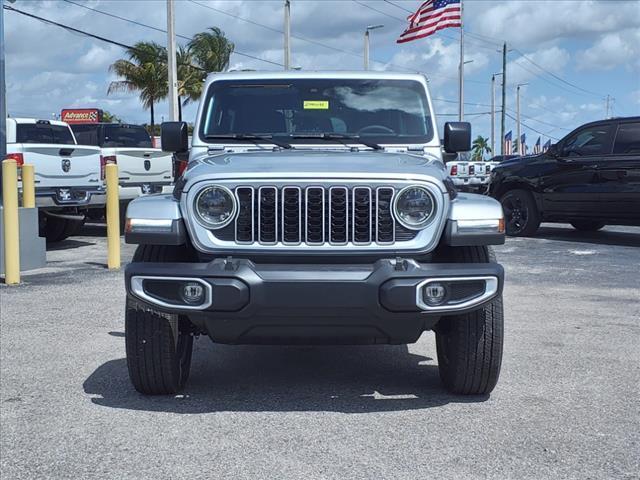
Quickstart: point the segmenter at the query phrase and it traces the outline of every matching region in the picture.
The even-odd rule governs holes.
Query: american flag
[[[527,153],[526,136],[527,135],[523,133],[521,136],[519,144],[519,150],[520,150],[519,154],[522,155],[526,155]]]
[[[442,29],[450,27],[462,27],[461,10],[461,0],[426,0],[415,13],[407,17],[409,25],[397,40],[397,43],[403,43],[426,37]]]
[[[534,146],[533,150],[533,154],[537,154],[541,153],[541,137],[539,136]]]
[[[542,152],[545,152],[550,148],[551,144],[551,140],[549,139],[544,145],[542,149]]]
[[[509,131],[504,137],[504,150],[507,155],[511,153],[512,151],[512,131]]]

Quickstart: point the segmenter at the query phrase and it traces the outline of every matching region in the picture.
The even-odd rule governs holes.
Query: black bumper
[[[429,330],[444,316],[476,310],[502,293],[504,270],[499,264],[423,264],[410,260],[382,259],[371,265],[257,265],[248,260],[236,259],[230,260],[218,259],[208,263],[130,263],[125,270],[127,294],[136,302],[164,312],[185,315],[216,342],[225,343],[267,344],[294,343],[366,344],[379,343],[411,343],[416,341],[424,330]],[[419,284],[427,279],[462,278],[476,279],[482,277],[496,278],[497,286],[495,294],[472,306],[442,311],[424,311],[415,304]],[[185,310],[178,306],[164,306],[132,292],[133,277],[142,278],[197,278],[212,286],[212,304],[202,310]]]

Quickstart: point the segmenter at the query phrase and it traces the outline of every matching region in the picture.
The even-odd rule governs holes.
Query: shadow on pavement
[[[54,251],[67,250],[82,247],[88,246],[95,245],[95,243],[78,240],[70,239],[66,239],[59,242],[52,243],[48,243],[46,247],[46,251]]]
[[[603,245],[640,247],[640,229],[636,232],[623,232],[607,230],[607,227],[600,231],[594,232],[583,232],[576,230],[571,227],[564,228],[560,227],[540,227],[534,238],[543,238],[551,240]]]
[[[423,409],[453,403],[484,402],[489,396],[456,396],[448,394],[441,386],[436,365],[431,358],[409,353],[407,346],[342,346],[338,347],[272,346],[229,346],[214,344],[202,337],[196,344],[190,380],[181,396],[143,396],[135,391],[129,381],[125,359],[111,360],[98,367],[83,383],[84,391],[93,396],[92,403],[114,408],[187,414],[232,411],[255,412],[307,411],[327,411],[347,413],[361,413]]]

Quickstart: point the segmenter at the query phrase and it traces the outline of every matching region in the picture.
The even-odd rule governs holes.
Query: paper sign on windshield
[[[303,104],[303,107],[306,111],[306,109],[311,109],[328,110],[329,108],[329,102],[327,101],[311,100],[305,100]]]

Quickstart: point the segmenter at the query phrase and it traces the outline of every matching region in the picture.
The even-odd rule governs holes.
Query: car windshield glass
[[[52,125],[47,122],[41,123],[17,123],[16,138],[17,143],[41,143],[52,144],[75,145],[74,139],[70,130],[66,125]]]
[[[148,133],[144,127],[135,125],[115,124],[104,125],[104,140],[102,146],[115,148],[120,147],[127,147],[150,148],[152,147],[151,139]]]
[[[336,143],[335,138],[339,135],[345,138],[352,137],[352,143],[358,143],[358,139],[376,144],[385,143],[389,144],[426,143],[433,137],[432,123],[424,87],[418,81],[404,80],[335,79],[281,79],[271,80],[216,81],[212,83],[207,94],[199,134],[202,140],[210,143],[219,142],[214,136],[235,134],[272,135],[274,139],[284,136],[291,144],[310,143]]]
[[[71,127],[76,138],[77,143],[80,145],[86,145],[99,146],[98,133],[98,125],[85,125],[79,124],[77,125],[72,125]]]

